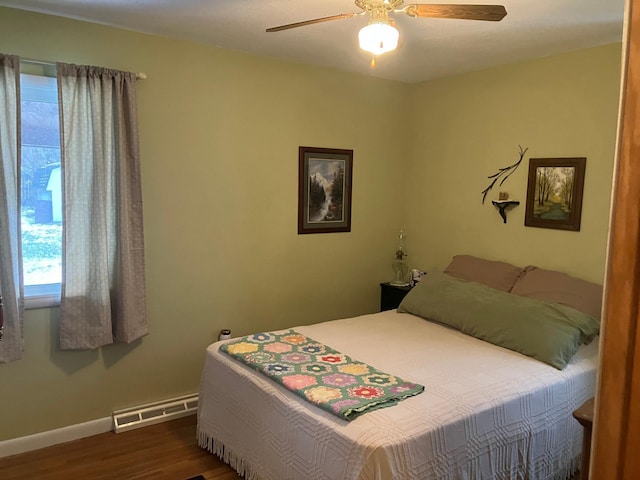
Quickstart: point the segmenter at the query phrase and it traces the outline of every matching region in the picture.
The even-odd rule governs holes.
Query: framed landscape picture
[[[526,226],[576,231],[580,230],[581,215],[586,158],[550,158],[538,159],[530,158],[529,169],[525,219]]]
[[[310,147],[300,147],[299,148],[299,181],[298,234],[345,232],[349,232],[351,228],[351,204],[353,157],[353,150]]]

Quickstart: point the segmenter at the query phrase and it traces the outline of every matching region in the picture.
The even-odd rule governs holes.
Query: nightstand
[[[411,286],[396,286],[389,283],[381,283],[380,311],[396,309],[402,300],[412,288]]]

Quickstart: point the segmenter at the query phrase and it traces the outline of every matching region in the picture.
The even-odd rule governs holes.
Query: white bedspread
[[[387,312],[294,328],[299,332],[385,372],[425,385],[425,392],[390,407],[368,413],[351,422],[344,421],[306,402],[269,379],[218,351],[220,341],[208,347],[199,396],[198,435],[200,445],[219,456],[248,480],[313,480],[317,479],[400,480],[565,479],[578,468],[583,431],[571,413],[594,394],[598,339],[582,347],[563,371],[524,356],[408,314]]]

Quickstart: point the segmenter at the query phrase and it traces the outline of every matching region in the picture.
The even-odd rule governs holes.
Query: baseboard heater
[[[138,406],[113,412],[113,430],[117,433],[119,433],[138,428],[171,420],[196,413],[198,405],[198,394],[192,394],[184,396],[153,403]]]

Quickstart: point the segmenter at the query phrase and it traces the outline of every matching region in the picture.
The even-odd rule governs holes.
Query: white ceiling
[[[312,25],[274,33],[265,33],[266,28],[320,17],[360,11],[351,0],[6,0],[0,0],[0,5],[84,20],[164,36],[189,40],[235,50],[302,63],[318,65],[411,83],[517,61],[621,41],[625,0],[482,0],[459,0],[454,3],[493,3],[505,5],[508,14],[501,22],[416,18],[400,15],[394,15],[401,36],[398,50],[380,56],[374,69],[369,66],[371,55],[359,49],[357,39],[358,30],[367,23],[367,15]]]

